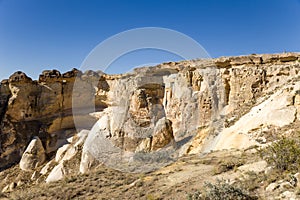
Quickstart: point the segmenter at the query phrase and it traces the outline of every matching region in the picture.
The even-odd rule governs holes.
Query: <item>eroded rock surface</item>
[[[255,55],[164,63],[156,66],[139,68],[130,73],[118,75],[109,75],[99,72],[88,71],[83,73],[75,69],[66,73],[61,73],[56,70],[48,70],[43,72],[38,81],[34,81],[21,72],[17,72],[8,79],[1,82],[0,91],[0,168],[4,168],[19,161],[27,145],[33,136],[39,136],[47,154],[67,143],[66,139],[82,129],[91,129],[84,144],[82,156],[87,164],[81,166],[84,172],[93,163],[93,159],[108,159],[114,155],[118,158],[126,159],[142,152],[153,153],[166,150],[179,151],[183,153],[197,153],[207,150],[213,150],[227,148],[244,148],[262,141],[267,142],[261,134],[277,127],[284,127],[300,119],[300,93],[299,80],[300,54],[294,53],[283,53],[285,54]],[[61,150],[57,160],[62,160],[68,148]],[[76,150],[71,149],[68,154],[71,158]],[[118,163],[119,159],[112,162]]]
[[[155,135],[155,128],[161,119],[165,119],[171,122],[171,131],[177,144],[172,146],[176,152],[179,148],[180,155],[187,153],[198,153],[205,151],[232,148],[246,148],[252,145],[258,144],[258,138],[250,136],[252,131],[260,128],[262,124],[274,127],[281,127],[289,125],[296,120],[298,105],[299,54],[256,55],[220,58],[212,60],[185,61],[176,63],[165,63],[154,67],[137,69],[132,73],[115,76],[110,76],[107,80],[110,89],[107,94],[108,107],[99,115],[100,119],[90,133],[82,151],[105,163],[110,159],[109,154],[120,159],[112,162],[116,163],[135,152],[154,152],[169,148],[169,138],[164,138],[164,143],[160,145]],[[157,141],[159,148],[152,148]]]
[[[41,141],[38,137],[34,137],[30,143],[29,144],[22,156],[20,163],[20,168],[23,170],[28,171],[33,170],[44,163],[46,159],[46,156],[44,148]]]
[[[38,81],[34,81],[28,77],[22,72],[16,72],[7,80],[2,81],[0,87],[0,121],[1,125],[0,130],[0,169],[5,168],[19,161],[21,156],[30,140],[34,136],[38,136],[41,140],[47,153],[54,151],[63,143],[66,137],[72,135],[76,132],[72,110],[74,108],[80,109],[85,107],[90,104],[90,100],[95,97],[95,89],[93,83],[84,79],[84,76],[81,80],[81,72],[73,68],[72,71],[62,74],[56,70],[47,70],[42,73]],[[78,128],[91,128],[96,121],[96,118],[90,116],[88,111],[76,115]],[[83,97],[78,94],[79,102],[75,105],[72,104],[72,95],[78,95],[73,93],[73,86],[77,76],[79,77],[77,80],[82,82],[81,86],[83,91],[94,91],[82,93]],[[95,102],[96,111],[100,111],[107,106],[103,101],[105,97],[99,95]],[[101,83],[105,85],[105,79],[103,78]]]

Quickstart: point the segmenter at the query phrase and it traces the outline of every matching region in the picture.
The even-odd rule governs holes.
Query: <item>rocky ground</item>
[[[33,178],[32,172],[23,172],[16,166],[1,174],[1,178],[3,178],[9,187],[6,192],[1,193],[1,199],[187,199],[198,192],[203,192],[206,183],[217,183],[218,180],[223,180],[240,188],[244,188],[253,199],[296,199],[300,198],[299,188],[298,185],[292,185],[292,174],[288,174],[284,177],[278,173],[275,169],[268,167],[266,162],[260,159],[255,150],[251,148],[247,150],[228,150],[212,152],[205,155],[191,155],[180,158],[177,162],[153,172],[147,173],[126,173],[114,170],[103,166],[99,166],[88,173],[84,174],[72,173],[63,179],[56,182],[46,183],[43,181],[45,177]],[[300,181],[300,176],[296,175],[294,181]],[[75,168],[79,166],[78,165],[70,165]]]

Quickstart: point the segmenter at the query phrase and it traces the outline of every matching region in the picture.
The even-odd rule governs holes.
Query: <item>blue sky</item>
[[[300,51],[300,0],[208,0],[204,1],[198,0],[101,0],[94,1],[72,0],[0,0],[0,79],[6,78],[16,70],[20,70],[35,78],[45,69],[57,69],[61,71],[67,71],[74,67],[79,67],[85,58],[94,47],[104,40],[113,35],[129,29],[143,27],[162,27],[172,29],[183,33],[191,37],[201,44],[212,57],[258,53],[271,53],[287,51]],[[170,60],[179,60],[178,56],[160,51],[149,50],[141,52],[131,53],[122,57],[114,63],[114,68],[111,73],[120,73],[139,65],[146,63],[157,63]]]

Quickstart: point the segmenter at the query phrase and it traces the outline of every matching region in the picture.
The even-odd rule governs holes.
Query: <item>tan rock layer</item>
[[[63,74],[56,70],[47,70],[41,74],[38,81],[34,81],[21,72],[16,72],[7,80],[2,81],[0,87],[0,169],[8,166],[19,160],[27,145],[33,136],[38,136],[41,140],[46,151],[55,147],[57,141],[70,131],[75,129],[72,109],[77,108],[84,111],[92,103],[98,112],[108,107],[124,109],[126,116],[112,116],[110,135],[115,139],[117,134],[122,133],[122,137],[136,141],[135,131],[142,133],[143,128],[153,129],[155,123],[164,116],[172,122],[172,130],[176,139],[180,139],[182,133],[186,133],[208,124],[221,108],[226,108],[223,114],[227,116],[228,124],[232,123],[263,96],[275,90],[278,85],[283,84],[299,75],[300,53],[282,53],[284,54],[237,56],[212,59],[163,63],[154,67],[146,67],[137,69],[130,73],[118,75],[107,75],[102,72],[87,71],[83,73],[75,69]],[[82,128],[90,128],[96,120],[86,113],[82,113]],[[80,90],[73,92],[75,80],[80,82]],[[214,74],[207,74],[205,70],[209,68],[213,70]],[[78,99],[77,103],[72,102],[74,96]]]

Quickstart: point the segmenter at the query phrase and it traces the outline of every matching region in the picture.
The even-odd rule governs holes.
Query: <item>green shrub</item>
[[[283,138],[278,141],[277,141],[263,149],[262,148],[259,152],[262,159],[266,160],[267,163],[273,166],[277,169],[281,171],[295,171],[299,169],[300,163],[300,145],[298,139],[293,139]]]
[[[224,180],[218,180],[216,184],[208,183],[206,183],[204,189],[203,193],[202,193],[198,191],[193,194],[190,194],[188,197],[189,200],[217,200],[254,200],[258,199],[258,198],[254,196],[250,196],[247,191],[234,185],[228,183]]]
[[[204,199],[204,198],[201,192],[199,191],[194,192],[193,194],[189,194],[187,199],[190,200],[200,200]]]
[[[207,183],[206,186],[206,195],[205,193],[206,198],[207,200],[207,198],[211,200],[249,200],[258,199],[255,197],[251,197],[247,192],[240,188],[230,184],[223,180],[224,181],[218,181],[217,184]]]
[[[262,182],[266,180],[266,175],[263,173],[256,173],[252,171],[248,171],[246,172],[245,173],[245,177],[244,175],[243,179],[238,180],[238,183],[248,190],[248,191],[253,192],[257,189],[259,189],[261,185]]]

